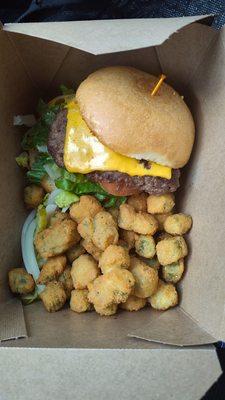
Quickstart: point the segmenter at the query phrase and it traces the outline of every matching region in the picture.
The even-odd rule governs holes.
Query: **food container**
[[[148,19],[9,24],[1,28],[0,35],[1,60],[0,65],[0,104],[1,136],[0,179],[1,185],[0,208],[1,265],[0,272],[0,367],[0,398],[7,400],[26,400],[43,398],[66,399],[113,399],[117,396],[121,399],[161,399],[170,398],[188,400],[200,398],[219,376],[222,371],[212,342],[225,339],[224,299],[224,276],[225,188],[224,184],[225,168],[224,156],[225,142],[224,128],[225,124],[224,104],[225,100],[225,30],[217,31],[203,24],[194,22],[203,17],[186,17],[169,19]],[[186,274],[180,286],[181,300],[179,307],[163,312],[145,309],[137,313],[121,313],[112,317],[101,318],[94,313],[76,314],[68,309],[52,314],[46,313],[40,301],[23,308],[19,300],[11,296],[7,286],[7,270],[21,265],[20,235],[26,213],[22,200],[24,176],[13,160],[20,150],[20,135],[12,123],[14,115],[32,113],[39,98],[49,99],[58,93],[59,84],[75,87],[91,72],[103,66],[120,64],[133,66],[157,75],[162,72],[167,75],[167,82],[172,84],[185,99],[193,112],[197,129],[196,140],[191,160],[182,174],[182,180],[179,192],[179,209],[192,215],[194,224],[188,239],[190,250]]]

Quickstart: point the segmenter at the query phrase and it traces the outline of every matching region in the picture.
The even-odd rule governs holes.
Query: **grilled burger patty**
[[[109,193],[120,195],[128,195],[144,191],[150,194],[160,194],[168,192],[175,192],[179,186],[180,171],[177,169],[172,170],[172,175],[171,179],[149,176],[131,176],[125,173],[114,171],[108,171],[104,172],[98,171],[87,174],[90,180],[100,183]],[[64,143],[66,131],[67,117],[67,110],[65,109],[59,111],[51,127],[48,139],[48,150],[58,166],[64,167],[63,155],[64,151]]]

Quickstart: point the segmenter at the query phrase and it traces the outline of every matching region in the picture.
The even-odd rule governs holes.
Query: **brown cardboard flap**
[[[14,298],[5,303],[0,305],[0,342],[5,341],[11,339],[15,339],[27,337],[27,333],[25,323],[22,304],[18,299]]]
[[[64,22],[36,23],[14,23],[5,25],[4,29],[9,32],[14,32],[37,37],[68,45],[95,54],[109,53],[146,47],[161,44],[173,33],[185,26],[196,21],[206,17],[207,16],[188,16],[190,17],[166,18],[147,19],[149,18],[137,19],[109,20],[79,21]]]
[[[141,327],[129,334],[129,336],[164,344],[180,346],[187,346],[200,345],[213,343],[217,340],[208,333],[198,326],[198,324],[180,308],[174,308],[176,309],[171,309],[164,312],[155,312],[151,310],[151,312],[159,314],[158,318],[152,319],[148,323],[147,319],[144,326],[142,325]]]
[[[4,400],[31,400],[48,399],[60,400],[64,399],[69,400],[78,399],[107,400],[133,400],[138,398],[142,400],[165,400],[170,399],[195,400],[200,399],[220,375],[221,370],[215,349],[182,349],[175,351],[170,349],[152,350],[144,349],[140,350],[109,349],[105,350],[77,349],[33,349],[1,348],[0,353],[0,370],[5,372],[1,374],[0,387],[0,392]]]

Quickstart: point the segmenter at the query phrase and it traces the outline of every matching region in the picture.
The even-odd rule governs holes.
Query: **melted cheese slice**
[[[128,174],[131,176],[144,176],[144,175],[161,177],[169,179],[171,178],[171,168],[160,165],[153,162],[150,163],[151,168],[145,168],[144,165],[137,160],[120,154],[113,151],[101,143],[96,136],[94,136],[83,119],[79,110],[79,108],[75,101],[67,101],[66,107],[68,108],[66,134],[64,149],[64,162],[66,169],[70,172],[86,174],[95,171],[117,171]]]

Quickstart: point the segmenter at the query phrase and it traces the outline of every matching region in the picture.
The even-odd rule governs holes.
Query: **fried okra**
[[[166,193],[168,194],[156,195],[149,195],[147,199],[147,209],[150,214],[163,214],[171,212],[175,204],[174,197],[174,195],[170,193]]]
[[[103,274],[104,274],[116,268],[128,268],[130,264],[130,259],[129,254],[127,249],[121,246],[115,245],[109,245],[104,251],[101,256],[99,260],[99,267],[101,270]]]
[[[121,308],[127,311],[137,311],[145,307],[147,300],[144,298],[140,298],[133,295],[130,295],[127,300],[126,302],[121,304],[120,307]]]
[[[53,280],[55,280],[62,274],[66,267],[67,260],[65,256],[61,255],[62,256],[56,256],[51,258],[44,264],[43,265],[39,276],[37,282],[39,284],[45,284]]]
[[[155,243],[154,238],[150,235],[135,235],[135,249],[137,254],[143,257],[148,258],[153,258],[156,252]]]
[[[110,316],[116,314],[118,306],[117,304],[112,304],[106,307],[100,307],[95,304],[94,303],[94,308],[96,312],[102,316]]]
[[[56,189],[56,187],[53,179],[52,179],[47,175],[46,175],[42,178],[41,183],[41,185],[45,191],[45,192],[49,193]]]
[[[184,270],[184,261],[185,260],[181,259],[180,260],[171,264],[163,266],[162,269],[162,273],[163,279],[167,282],[176,283],[180,281],[182,277]]]
[[[133,207],[136,212],[143,211],[141,212],[146,212],[147,210],[147,197],[148,197],[147,193],[143,193],[145,192],[138,194],[129,196],[127,202],[129,205]]]
[[[188,251],[186,243],[183,237],[181,236],[173,236],[175,237],[170,237],[162,240],[157,243],[156,248],[157,256],[160,264],[164,266],[175,262],[184,257],[188,254]]]
[[[103,309],[112,305],[113,304],[117,304],[125,302],[130,294],[135,283],[134,278],[131,272],[125,269],[114,269],[104,275],[100,275],[97,279],[96,278],[90,288],[89,285],[89,294],[88,296],[89,300],[94,306],[96,310]]]
[[[90,255],[85,254],[80,256],[74,261],[72,265],[71,274],[73,282],[75,289],[86,289],[88,284],[89,283],[96,279],[99,274],[100,274],[100,270],[96,261],[91,255]]]
[[[57,211],[53,213],[50,219],[49,226],[52,226],[57,223],[61,222],[65,220],[70,220],[69,214],[68,213],[64,213],[59,211]]]
[[[128,204],[122,204],[120,207],[119,217],[118,222],[119,227],[123,229],[145,235],[154,235],[158,228],[158,223],[156,219],[151,215],[147,213],[143,212],[135,212],[134,208]]]
[[[63,285],[63,289],[64,288],[66,294],[67,300],[69,300],[71,296],[71,291],[73,290],[74,286],[73,287],[73,282],[71,274],[71,269],[70,267],[66,267],[66,268],[63,272],[59,277],[59,283],[60,281]]]
[[[82,245],[78,243],[78,244],[75,245],[68,250],[67,249],[66,255],[70,264],[72,264],[73,261],[81,255],[85,253],[86,252]]]
[[[141,260],[146,263],[146,264],[152,268],[157,269],[155,270],[159,270],[160,266],[159,262],[156,256],[150,259],[148,258],[141,257]]]
[[[120,229],[119,235],[120,233],[120,238],[127,243],[128,247],[129,250],[133,248],[134,248],[135,244],[135,233],[133,231],[123,230],[125,229]]]
[[[80,239],[80,235],[77,231],[77,225],[74,221],[70,220],[64,220],[63,222],[57,223],[50,227],[45,229],[37,234],[34,241],[35,246],[37,251],[41,258],[47,258],[62,254],[77,243],[78,243]]]
[[[103,251],[110,245],[113,244],[117,244],[119,237],[118,233],[117,226],[111,214],[105,211],[101,211],[97,214],[96,214],[93,220],[94,228],[94,232],[92,238],[94,245]]]
[[[169,308],[176,306],[178,303],[178,294],[174,285],[170,283],[166,283],[161,280],[160,279],[157,291],[148,299],[148,301],[153,308],[159,310],[166,310]]]
[[[93,235],[94,231],[93,219],[89,217],[86,217],[79,223],[77,228],[80,235],[83,239],[91,240]]]
[[[145,298],[149,297],[156,292],[158,285],[158,271],[150,267],[145,263],[141,260],[135,257],[131,257],[130,271],[131,271],[134,277],[135,281],[135,285],[132,294],[140,298]]]
[[[84,195],[80,197],[80,201],[78,202],[73,204],[70,208],[70,215],[72,219],[79,223],[86,217],[93,218],[98,212],[102,211],[102,207],[98,200],[93,196],[88,195]]]
[[[96,247],[92,241],[93,240],[85,239],[81,241],[83,248],[91,255],[92,255],[94,259],[98,261],[100,259],[102,252],[99,248]]]
[[[90,311],[92,307],[91,304],[88,299],[88,290],[86,289],[74,289],[76,290],[72,290],[71,294],[70,305],[70,309],[78,313],[82,313],[88,311]]]
[[[33,184],[26,187],[25,186],[24,193],[24,200],[25,204],[28,209],[33,208],[37,208],[42,202],[45,194],[44,189],[40,186],[38,186]]]
[[[66,302],[67,299],[65,291],[61,282],[54,281],[50,281],[47,285],[43,291],[39,295],[47,311],[51,312],[55,312],[59,310],[63,307]]]
[[[174,214],[165,219],[164,226],[164,228],[167,233],[174,235],[182,235],[189,231],[192,225],[192,217],[189,215],[178,213],[179,214]]]
[[[33,292],[35,287],[35,283],[33,278],[31,274],[30,274],[23,268],[14,268],[9,271],[8,276],[8,281],[11,292],[17,294],[28,294]]]
[[[163,231],[164,229],[164,223],[167,218],[168,217],[172,214],[170,213],[167,213],[163,214],[154,214],[154,217],[157,219],[158,223],[158,229],[159,231]]]

